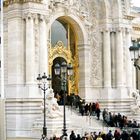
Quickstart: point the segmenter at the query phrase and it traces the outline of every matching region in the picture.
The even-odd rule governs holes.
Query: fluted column
[[[116,78],[115,80],[116,72],[115,74],[116,68],[116,63],[115,65],[116,59],[116,50],[115,46],[116,48],[115,43],[116,39],[115,36],[115,32],[112,28],[111,37],[111,80],[112,78],[111,83],[112,87],[115,87],[116,85]]]
[[[126,29],[126,83],[127,87],[132,88],[132,63],[130,53],[129,48],[131,45],[131,40],[130,29]]]
[[[33,18],[31,14],[28,14],[26,18],[26,83],[29,84],[33,83],[35,79],[35,46],[34,31],[34,23]]]
[[[40,53],[39,57],[40,55],[39,59],[40,65],[39,71],[40,69],[40,73],[46,72],[46,75],[48,75],[48,51],[47,40],[48,38],[47,33],[48,35],[47,31],[45,17],[42,15],[40,15]]]
[[[110,40],[110,31],[109,30],[105,30],[103,33],[103,53],[104,67],[104,71],[103,69],[104,73],[104,87],[111,87],[111,55]]]
[[[123,70],[124,66],[123,59],[123,43],[122,34],[122,30],[120,27],[116,32],[116,81],[117,87],[119,87],[123,86],[124,83],[123,78],[123,73],[124,75]]]

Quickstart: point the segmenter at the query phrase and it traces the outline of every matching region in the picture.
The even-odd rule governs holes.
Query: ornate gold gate
[[[54,59],[58,58],[56,57],[61,57],[65,59],[67,63],[71,63],[73,66],[73,76],[69,77],[68,78],[68,94],[75,93],[73,94],[78,94],[78,53],[75,53],[75,55],[73,59],[72,56],[70,48],[70,45],[69,47],[65,47],[62,41],[58,41],[54,47],[51,47],[51,43],[49,46],[49,73],[51,76],[52,72],[52,68]]]

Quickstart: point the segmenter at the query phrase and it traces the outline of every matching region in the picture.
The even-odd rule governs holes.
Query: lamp
[[[133,40],[132,42],[133,46],[130,46],[129,51],[130,51],[131,59],[134,63],[134,65],[136,69],[136,87],[138,90],[138,70],[140,70],[140,65],[139,67],[138,62],[140,55],[140,45],[138,41]]]
[[[135,41],[133,41],[133,46],[130,46],[129,51],[130,49],[131,60],[135,60],[134,61],[138,59],[140,56],[139,48],[140,50],[140,48],[137,42]]]
[[[63,113],[64,118],[63,121],[63,127],[62,132],[63,130],[63,136],[62,134],[63,138],[65,136],[67,136],[66,130],[67,132],[66,125],[66,113],[65,109],[66,101],[66,83],[68,79],[67,80],[67,76],[71,76],[73,73],[73,68],[70,62],[67,66],[67,63],[66,62],[62,62],[62,63],[60,66],[57,62],[57,65],[56,63],[54,67],[55,75],[60,75],[61,81],[64,88],[63,87],[64,91],[64,98]]]
[[[42,77],[39,73],[37,78],[38,84],[38,89],[39,87],[42,91],[43,89],[44,96],[43,101],[44,99],[44,112],[43,110],[44,115],[43,128],[43,132],[41,140],[47,140],[47,134],[46,119],[46,97],[45,99],[46,95],[46,91],[49,87],[50,88],[50,84],[51,78],[49,74],[48,78],[44,72],[43,76]],[[49,86],[47,88],[46,85],[47,83]],[[48,80],[48,84],[47,82]]]

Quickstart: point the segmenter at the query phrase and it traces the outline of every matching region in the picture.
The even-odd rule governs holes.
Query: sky
[[[137,6],[140,7],[140,0],[132,0],[132,3],[135,5],[133,6]]]

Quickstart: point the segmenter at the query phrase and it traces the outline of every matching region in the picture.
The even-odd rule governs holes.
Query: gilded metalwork
[[[53,61],[55,58],[60,57],[64,58],[67,62],[68,63],[72,63],[72,64],[74,68],[74,73],[72,77],[68,77],[68,94],[72,93],[77,94],[78,94],[78,56],[76,53],[74,59],[72,58],[72,54],[69,48],[71,47],[69,46],[70,47],[65,47],[62,41],[58,41],[54,47],[52,47],[50,43],[49,48],[49,73],[52,73],[52,69]]]
[[[54,47],[51,47],[50,45],[49,50],[49,64],[52,64],[54,59],[58,57],[62,57],[69,62],[68,63],[72,62],[71,61],[72,56],[71,58],[71,52],[66,48],[68,47],[65,47],[62,41],[58,41]]]

